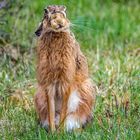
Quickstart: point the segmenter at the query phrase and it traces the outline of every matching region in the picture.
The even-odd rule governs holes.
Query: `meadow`
[[[78,139],[83,140],[140,140],[140,0],[77,0],[44,0],[40,1],[36,0],[32,1],[24,0],[8,0],[0,3],[0,140],[70,140],[74,140]],[[90,77],[91,77],[98,88],[95,107],[93,111],[94,119],[92,123],[87,126],[84,130],[77,132],[70,132],[72,133],[63,132],[51,134],[47,134],[45,130],[38,125],[33,101],[33,97],[35,93],[37,84],[35,71],[36,67],[36,41],[37,39],[34,33],[38,25],[42,18],[44,6],[45,7],[52,4],[59,4],[67,6],[67,15],[73,25],[71,28],[80,44],[83,52],[86,56],[88,60]]]

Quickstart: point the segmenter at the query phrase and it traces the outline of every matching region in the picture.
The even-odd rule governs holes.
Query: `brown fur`
[[[48,120],[51,131],[55,130],[55,125],[57,125],[54,120],[58,113],[60,116],[60,124],[65,122],[67,115],[72,115],[82,122],[80,124],[84,125],[92,115],[92,107],[95,102],[95,88],[92,84],[88,74],[88,68],[87,61],[80,49],[80,47],[75,38],[69,30],[69,28],[65,28],[57,31],[56,26],[52,26],[51,22],[47,18],[42,21],[41,29],[42,28],[41,36],[39,37],[37,51],[38,60],[37,65],[37,70],[38,90],[35,96],[35,104],[38,115],[42,124],[46,120]],[[73,90],[77,90],[80,95],[80,98],[82,101],[76,111],[77,112],[71,112],[71,114],[67,114],[67,105],[70,94]],[[57,17],[55,19],[63,20],[63,27],[68,27],[69,23],[68,19],[63,16],[59,12],[52,15]],[[53,105],[54,103],[54,107],[52,107]]]

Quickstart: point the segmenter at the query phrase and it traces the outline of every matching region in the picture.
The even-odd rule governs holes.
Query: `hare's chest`
[[[71,82],[74,77],[75,72],[76,68],[75,57],[73,53],[72,48],[63,48],[59,49],[55,48],[50,51],[49,53],[49,50],[47,54],[46,61],[47,65],[46,70],[47,71],[46,74],[47,79],[54,81],[59,81],[63,82],[68,81],[66,82]]]
[[[71,67],[75,67],[75,58],[72,48],[65,48],[59,49],[55,48],[53,49],[49,52],[48,53],[47,62],[48,60],[49,66],[52,70],[62,71],[63,70],[67,70]]]

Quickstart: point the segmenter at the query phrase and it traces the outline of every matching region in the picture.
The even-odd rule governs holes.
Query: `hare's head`
[[[66,7],[64,6],[48,6],[48,7],[44,9],[44,16],[42,22],[41,22],[39,27],[35,33],[38,36],[40,36],[42,31],[47,31],[62,32],[68,29],[69,29],[70,23],[71,22],[67,19],[66,14]]]

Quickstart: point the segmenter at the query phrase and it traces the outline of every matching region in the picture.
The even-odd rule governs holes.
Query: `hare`
[[[37,73],[38,89],[35,95],[35,106],[40,122],[45,129],[52,131],[54,131],[59,128],[63,128],[67,131],[75,130],[84,126],[92,119],[92,108],[95,103],[95,89],[88,74],[88,66],[86,58],[81,51],[80,47],[73,34],[70,30],[70,22],[66,16],[66,6],[55,6],[51,5],[53,6],[49,6],[45,9],[44,16],[40,25],[35,33],[38,37],[37,52]]]

